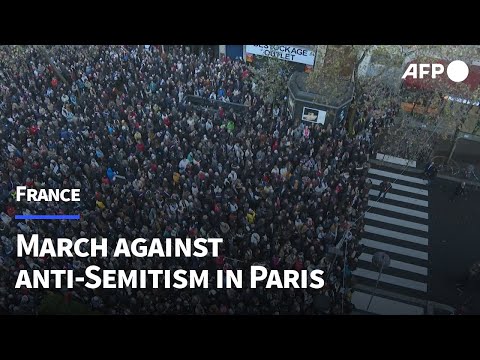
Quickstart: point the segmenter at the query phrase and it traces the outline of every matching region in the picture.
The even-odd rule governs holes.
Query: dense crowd
[[[288,118],[284,101],[273,106],[265,103],[255,90],[255,82],[245,62],[223,58],[209,62],[203,54],[190,54],[181,46],[166,54],[157,46],[63,46],[50,49],[51,59],[35,47],[2,47],[0,51],[1,162],[0,167],[0,235],[0,308],[11,313],[34,313],[45,296],[46,290],[14,289],[19,269],[73,269],[79,274],[89,265],[96,264],[105,269],[247,269],[256,262],[273,269],[324,269],[326,285],[323,289],[183,289],[98,289],[93,291],[82,286],[59,290],[67,302],[75,300],[88,305],[91,309],[110,314],[316,314],[315,299],[322,294],[330,296],[332,313],[351,313],[349,284],[361,251],[358,241],[363,231],[362,215],[368,200],[367,162],[385,113],[373,117],[368,114],[378,109],[368,108],[351,137],[345,128],[323,127]],[[223,237],[225,242],[218,258],[75,258],[17,258],[14,252],[17,232],[48,237],[92,237],[107,233],[111,248],[118,237]],[[14,194],[17,185],[39,188],[81,188],[81,201],[77,203],[28,203],[15,201]],[[211,111],[190,105],[185,95],[191,95],[243,104],[249,109],[241,115],[220,107]],[[14,215],[23,213],[81,213],[80,221],[13,221]]]

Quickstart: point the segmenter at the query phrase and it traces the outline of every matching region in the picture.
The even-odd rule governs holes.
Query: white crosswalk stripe
[[[415,177],[404,175],[400,173],[396,173],[388,171],[380,170],[372,168],[368,170],[369,174],[377,175],[390,178],[395,179],[401,180],[409,182],[423,185],[427,185],[429,181],[416,177]]]
[[[380,277],[380,282],[384,282],[390,284],[421,291],[426,293],[427,289],[427,284],[425,283],[416,281],[401,277],[398,277],[384,273],[382,273]],[[353,274],[373,280],[376,280],[378,277],[378,272],[359,268],[353,272]]]
[[[372,182],[372,186],[369,191],[368,210],[364,216],[364,232],[360,241],[363,246],[363,253],[359,256],[357,267],[352,273],[360,284],[367,287],[375,287],[379,274],[378,270],[371,261],[375,253],[381,251],[387,253],[390,258],[390,265],[383,269],[377,286],[393,294],[398,293],[400,298],[404,297],[425,299],[428,289],[429,258],[428,254],[429,210],[427,181],[408,168],[404,171],[392,168],[387,165],[371,165],[369,171],[369,178]],[[381,314],[422,314],[424,309],[403,302],[375,295],[368,311]],[[386,196],[377,201],[381,182],[387,178],[393,184]],[[356,301],[361,305],[370,300],[370,295],[357,295]]]
[[[428,253],[399,246],[393,245],[386,243],[368,239],[363,238],[360,243],[370,248],[386,252],[391,255],[390,253],[398,254],[415,258],[423,260],[428,260]]]
[[[392,183],[392,189],[411,193],[426,196],[428,196],[428,190],[415,188],[415,187],[403,185],[395,183]],[[372,182],[373,185],[380,185],[382,181],[382,180],[375,179],[373,178],[369,178]]]
[[[428,269],[425,267],[412,264],[395,260],[391,260],[390,267],[395,268],[402,270],[408,271],[422,275],[427,276]],[[359,258],[359,260],[368,261],[366,262],[371,262],[373,257],[371,254],[363,253]]]
[[[390,192],[388,192],[385,197],[390,200],[394,200],[411,204],[426,207],[428,207],[428,201],[400,195],[394,194]],[[376,200],[380,192],[379,190],[370,189],[369,191],[369,195],[374,196],[372,197]]]
[[[405,166],[409,166],[415,168],[416,166],[416,161],[412,160],[408,160],[388,155],[380,153],[377,153],[376,158],[376,159],[381,161],[384,162],[388,162],[399,165]]]
[[[428,246],[428,239],[426,238],[391,230],[370,225],[365,225],[364,229],[366,232],[379,235],[383,237],[393,238],[396,239],[406,241],[413,243]]]
[[[428,232],[428,226],[423,224],[419,224],[414,222],[409,221],[395,218],[374,213],[369,212],[365,214],[365,218],[390,224],[405,227],[422,231]]]
[[[414,210],[384,203],[384,202],[368,200],[368,206],[370,207],[374,207],[390,211],[413,216],[425,219],[428,219],[428,213],[421,211]]]

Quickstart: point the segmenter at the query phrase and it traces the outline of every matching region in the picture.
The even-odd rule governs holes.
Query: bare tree
[[[395,155],[417,160],[424,160],[431,155],[437,142],[442,141],[452,141],[459,130],[472,132],[478,117],[478,107],[472,105],[480,99],[478,89],[470,89],[466,84],[449,81],[445,76],[441,79],[423,78],[422,82],[424,90],[420,89],[414,91],[410,91],[408,95],[401,94],[401,112],[396,121],[396,126],[388,129],[384,147],[388,149],[391,155]],[[407,47],[403,48],[409,48],[410,58],[420,63],[430,63],[436,59],[442,59],[448,62],[459,59],[470,63],[476,58],[477,50],[474,46],[423,46]]]
[[[256,92],[261,95],[265,102],[272,104],[278,103],[285,97],[287,89],[288,75],[291,71],[292,67],[290,63],[276,58],[265,58],[265,63],[258,67],[252,65],[251,70],[256,88]]]
[[[418,157],[428,157],[437,140],[451,139],[456,130],[473,131],[478,121],[477,107],[472,106],[480,98],[478,89],[472,91],[467,85],[432,79],[423,79],[424,89],[409,91],[401,88],[401,75],[407,62],[412,61],[430,63],[436,59],[449,61],[460,59],[466,62],[472,62],[479,53],[475,46],[401,45],[383,45],[379,46],[362,45],[327,46],[322,66],[316,66],[315,70],[310,74],[307,82],[310,90],[314,92],[326,92],[339,97],[345,89],[345,81],[352,81],[354,88],[354,95],[350,108],[349,127],[352,131],[353,120],[358,119],[353,115],[360,114],[361,118],[367,109],[370,117],[372,112],[394,106],[398,109],[395,125],[385,130],[384,143],[391,155]],[[366,76],[360,76],[360,70],[368,56],[374,62],[368,69]],[[460,100],[454,96],[462,96]]]

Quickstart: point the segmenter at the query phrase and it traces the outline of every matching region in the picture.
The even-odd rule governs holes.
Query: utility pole
[[[453,155],[457,144],[458,136],[458,135],[460,131],[460,126],[457,126],[457,127],[454,134],[453,138],[453,142],[449,155],[447,162],[447,164],[449,164]]]

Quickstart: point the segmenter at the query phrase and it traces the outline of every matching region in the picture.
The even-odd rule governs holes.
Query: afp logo
[[[426,77],[431,77],[432,79],[436,79],[438,75],[442,74],[444,71],[444,65],[439,63],[432,64],[422,63],[419,64],[415,63],[411,63],[408,67],[402,77],[403,80],[410,76],[415,79],[422,79]],[[447,75],[450,80],[454,82],[462,82],[467,78],[469,73],[469,69],[466,63],[460,60],[455,60],[450,63],[447,67]]]

